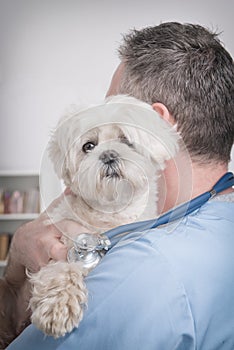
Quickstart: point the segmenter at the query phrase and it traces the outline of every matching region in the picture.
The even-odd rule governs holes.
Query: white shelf
[[[0,170],[0,176],[5,177],[11,177],[24,176],[28,177],[27,176],[31,177],[29,176],[37,176],[40,174],[36,171],[32,170],[25,171],[27,170],[21,170],[23,171],[19,170],[15,171],[13,170]]]
[[[13,213],[11,214],[0,214],[0,220],[31,220],[36,219],[39,215],[39,213],[19,213],[13,214]]]

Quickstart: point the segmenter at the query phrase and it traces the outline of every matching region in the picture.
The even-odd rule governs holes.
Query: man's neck
[[[205,192],[210,190],[214,185],[228,170],[228,166],[224,164],[216,162],[212,164],[202,165],[187,159],[183,155],[179,155],[175,160],[168,161],[167,165],[159,181],[159,196],[158,209],[159,213],[163,213],[180,204],[190,200]],[[228,193],[234,190],[231,188],[222,193]]]

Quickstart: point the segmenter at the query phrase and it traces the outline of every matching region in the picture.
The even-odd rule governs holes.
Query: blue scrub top
[[[29,326],[7,349],[12,350],[107,350],[190,350],[194,349],[205,350],[229,350],[234,349],[234,203],[210,201],[201,208],[178,222],[145,232],[136,239],[130,241],[126,238],[108,252],[101,262],[89,275],[86,279],[89,295],[88,305],[79,327],[69,334],[57,340],[45,335],[33,326]]]

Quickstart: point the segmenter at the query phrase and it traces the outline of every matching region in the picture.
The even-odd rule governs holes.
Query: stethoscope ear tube
[[[234,176],[232,172],[228,172],[223,175],[213,187],[210,191],[208,191],[189,201],[171,210],[159,217],[151,220],[136,222],[120,226],[110,230],[103,234],[108,237],[111,243],[111,247],[118,243],[123,236],[125,236],[131,232],[135,231],[139,232],[147,230],[151,228],[155,228],[162,225],[175,221],[197,210],[211,198],[215,196],[219,193],[233,186],[234,186]]]

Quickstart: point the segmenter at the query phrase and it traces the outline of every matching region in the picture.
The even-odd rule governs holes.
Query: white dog
[[[103,104],[78,110],[60,121],[50,141],[50,157],[53,162],[56,173],[72,191],[72,195],[66,196],[60,204],[50,215],[52,222],[57,223],[65,218],[77,221],[90,231],[99,234],[111,228],[131,222],[153,218],[157,216],[157,178],[159,173],[164,167],[165,161],[175,155],[178,149],[178,136],[171,127],[158,116],[149,105],[131,97],[120,95],[107,99]],[[83,309],[87,301],[87,293],[83,277],[89,272],[79,263],[57,262],[45,266],[37,273],[30,276],[33,287],[30,305],[32,312],[31,321],[39,328],[47,334],[59,337],[77,327],[83,315]],[[69,245],[68,239],[64,242]]]

